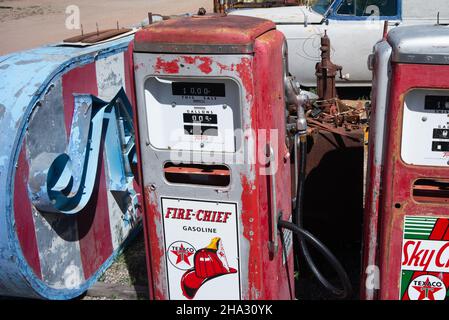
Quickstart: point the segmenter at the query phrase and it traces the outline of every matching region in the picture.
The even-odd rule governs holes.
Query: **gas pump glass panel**
[[[205,79],[158,77],[149,77],[145,83],[145,100],[148,125],[149,142],[155,149],[215,152],[225,152],[232,153],[236,151],[236,145],[234,137],[234,130],[241,128],[240,103],[240,87],[233,79]]]
[[[414,89],[407,94],[405,98],[403,116],[401,157],[404,162],[411,165],[447,167],[449,159],[449,90],[438,90]]]

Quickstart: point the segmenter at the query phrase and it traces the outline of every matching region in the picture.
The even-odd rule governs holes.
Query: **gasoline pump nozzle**
[[[287,229],[296,234],[300,243],[301,251],[311,271],[323,286],[339,299],[344,299],[350,296],[352,288],[349,277],[341,264],[338,260],[327,247],[308,231],[303,228],[303,205],[307,152],[307,122],[304,106],[308,99],[307,95],[301,93],[301,90],[295,86],[291,77],[286,77],[285,81],[287,102],[296,106],[297,117],[296,126],[296,132],[294,141],[295,145],[295,160],[297,160],[299,153],[300,157],[299,163],[295,162],[295,170],[297,178],[296,183],[296,204],[294,208],[293,219],[293,223],[279,219],[278,226],[279,230]],[[321,273],[315,264],[308,249],[307,243],[311,243],[318,251],[320,251],[336,271],[343,288],[340,289],[331,284]]]

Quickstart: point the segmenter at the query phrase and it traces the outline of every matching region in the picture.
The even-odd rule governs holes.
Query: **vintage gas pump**
[[[282,54],[284,38],[270,21],[243,17],[213,15],[171,20],[151,26],[136,34],[134,46],[136,88],[140,116],[139,123],[147,213],[146,226],[150,255],[149,262],[155,299],[288,299],[292,297],[292,241],[286,237],[286,250],[280,250],[281,241],[277,228],[278,215],[288,221],[291,211],[291,192],[279,182],[290,181],[290,161],[285,139],[286,130]]]
[[[401,27],[390,32],[387,39],[377,45],[374,56],[374,101],[371,127],[369,173],[366,202],[364,264],[367,275],[362,284],[362,296],[368,299],[433,300],[447,300],[449,283],[449,210],[447,206],[449,195],[449,78],[449,26]]]
[[[286,41],[271,21],[254,18],[220,15],[205,15],[166,21],[153,25],[137,33],[134,42],[134,57],[142,165],[146,205],[145,225],[152,298],[159,299],[294,299],[292,233],[281,228],[290,229],[323,251],[327,258],[334,258],[315,238],[292,221],[292,194],[302,194],[304,179],[298,179],[296,190],[291,191],[291,155],[299,145],[304,146],[307,125],[302,104],[304,97],[296,90],[288,74]],[[293,123],[287,123],[288,110],[285,105],[292,105],[295,115]]]

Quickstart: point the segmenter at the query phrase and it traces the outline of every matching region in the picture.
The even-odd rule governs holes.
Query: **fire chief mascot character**
[[[206,247],[197,251],[194,256],[194,267],[191,269],[185,272],[181,279],[181,286],[184,296],[189,299],[193,299],[201,286],[208,281],[223,275],[237,273],[236,269],[229,267],[226,257],[221,238],[217,237],[211,240],[210,244]]]

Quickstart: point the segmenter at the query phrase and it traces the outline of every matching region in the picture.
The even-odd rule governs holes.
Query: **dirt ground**
[[[66,27],[66,20],[71,17],[66,12],[67,7],[74,5],[79,7],[81,25],[85,33],[96,30],[96,22],[100,29],[116,28],[117,22],[123,27],[137,25],[147,17],[149,12],[167,15],[189,13],[196,13],[199,7],[205,7],[207,12],[211,12],[213,7],[213,0],[89,0],[0,0],[0,55],[31,48],[50,43],[59,42],[66,38],[80,34],[81,30],[71,30]]]

